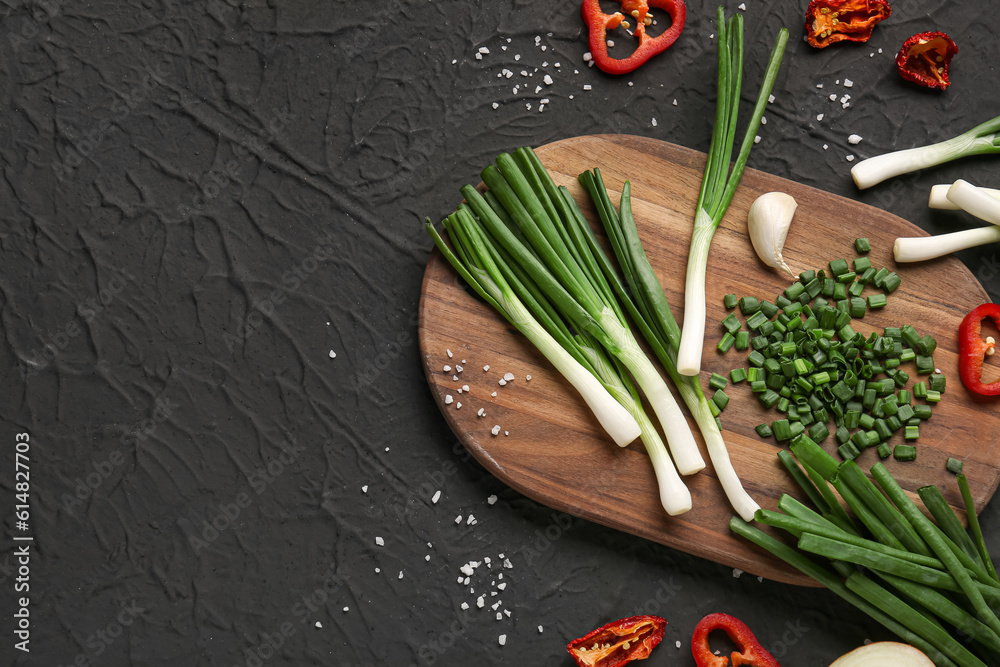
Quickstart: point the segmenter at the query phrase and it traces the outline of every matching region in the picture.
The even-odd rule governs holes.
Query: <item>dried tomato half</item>
[[[891,15],[891,6],[884,0],[811,0],[806,12],[806,31],[808,44],[816,48],[823,48],[837,42],[846,40],[860,42],[866,42],[871,36],[875,25]]]
[[[567,644],[567,650],[580,667],[617,667],[633,660],[645,659],[664,636],[667,622],[661,616],[643,615],[625,618],[605,625]]]
[[[906,80],[932,88],[943,90],[950,85],[948,73],[950,63],[954,55],[958,53],[958,47],[948,35],[939,31],[917,33],[905,41],[896,57],[896,64],[901,76]]]

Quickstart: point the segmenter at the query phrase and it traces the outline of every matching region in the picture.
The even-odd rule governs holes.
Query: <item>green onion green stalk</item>
[[[743,17],[738,14],[726,21],[723,8],[718,8],[718,76],[716,113],[711,142],[697,206],[686,274],[683,329],[677,357],[677,369],[682,375],[695,376],[700,372],[705,329],[706,307],[705,291],[708,256],[712,238],[728,208],[741,178],[778,73],[788,38],[787,28],[780,29],[773,47],[758,97],[735,162],[730,170],[730,161],[735,142],[742,83],[743,43]]]

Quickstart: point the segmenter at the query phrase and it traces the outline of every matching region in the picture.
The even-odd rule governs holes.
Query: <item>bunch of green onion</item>
[[[640,433],[656,471],[663,508],[673,516],[691,508],[690,493],[677,474],[694,474],[705,466],[688,424],[661,375],[634,338],[615,293],[622,288],[586,219],[565,187],[557,187],[533,151],[524,148],[501,156],[481,173],[488,190],[483,195],[467,184],[461,190],[467,201],[445,220],[445,228],[455,249],[451,250],[428,220],[427,229],[446,258],[477,292],[531,339],[580,392],[595,378],[612,401],[590,394],[589,404],[617,443],[623,446]],[[668,456],[655,427],[645,414],[633,377],[658,417],[672,456]],[[636,428],[603,418],[600,414],[615,415],[611,402],[623,409]]]
[[[797,550],[736,516],[730,522],[731,529],[817,581],[925,653],[940,667],[983,667],[1000,664],[1000,622],[994,610],[1000,603],[1000,582],[983,539],[970,490],[964,475],[957,475],[971,532],[970,537],[936,486],[924,486],[918,492],[929,519],[880,462],[871,467],[873,482],[853,460],[839,463],[807,436],[802,434],[790,445],[795,457],[784,450],[778,453],[784,465],[814,505],[815,510],[785,494],[778,503],[779,511],[758,511],[756,521],[785,531],[798,540]],[[833,492],[845,500],[852,517]],[[823,565],[815,559],[816,555],[826,560]]]
[[[718,77],[716,114],[712,137],[697,206],[686,274],[683,329],[677,359],[677,369],[682,375],[695,376],[700,372],[705,329],[706,309],[705,285],[709,250],[713,236],[729,206],[742,176],[749,154],[754,142],[779,69],[788,37],[787,29],[780,30],[771,53],[759,94],[735,162],[730,170],[730,161],[735,141],[742,84],[743,40],[743,18],[738,13],[726,22],[723,7],[718,8]]]

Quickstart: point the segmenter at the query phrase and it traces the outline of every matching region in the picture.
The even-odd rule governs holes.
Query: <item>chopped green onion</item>
[[[733,294],[728,294],[724,296],[724,306],[727,310],[731,310],[737,307],[737,295]]]
[[[857,238],[855,241],[855,248],[858,253],[867,253],[871,251],[871,246],[868,238]]]

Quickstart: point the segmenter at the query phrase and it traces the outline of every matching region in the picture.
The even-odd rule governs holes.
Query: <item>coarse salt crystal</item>
[[[484,373],[490,369],[490,366],[488,365],[484,365],[483,368]]]
[[[476,53],[474,57],[478,60],[482,60],[482,54],[480,53]]]
[[[467,525],[475,525],[477,522],[476,517],[475,519],[474,515],[470,514],[468,517],[467,521]]]
[[[468,392],[470,391],[470,387],[468,384],[464,384],[462,388],[463,391]]]
[[[822,114],[818,114],[816,118],[817,121],[822,121],[824,117],[824,114],[820,113]]]
[[[775,101],[775,97],[772,93],[771,95],[769,95],[768,101],[769,103],[773,103]]]
[[[739,578],[743,572],[743,571],[737,568],[734,568],[732,572],[733,577],[735,578]]]
[[[399,571],[398,578],[399,579],[403,579],[404,577],[403,571]]]
[[[465,577],[462,583],[464,584],[462,585],[468,585],[470,582],[470,577]]]
[[[336,358],[337,355],[335,351],[334,350],[330,350],[328,354],[330,359]]]
[[[506,586],[506,582],[502,582],[497,586],[498,590],[505,590]]]
[[[516,60],[514,61],[519,61],[521,57],[520,54],[515,54],[514,59]]]
[[[587,62],[591,61],[593,56],[592,57],[592,53],[588,51],[583,54],[583,60]]]
[[[455,369],[457,373],[459,373],[463,372],[464,368],[464,367],[460,365],[456,365]]]
[[[829,99],[832,101],[836,101],[837,97],[836,94],[830,94]]]
[[[746,6],[745,3],[741,3],[738,7],[738,9],[745,11],[746,10]]]
[[[501,429],[500,425],[496,425],[492,428],[491,432],[494,436],[498,435]]]
[[[482,417],[486,416],[485,409],[481,407],[477,413],[478,417]]]
[[[854,83],[853,81],[848,78],[845,78],[843,86],[848,87],[848,88],[853,87]]]
[[[537,85],[534,92],[536,95],[542,90],[542,86],[541,85]]]
[[[533,105],[529,102],[527,103],[526,104],[526,108],[527,110],[531,110],[532,106]]]
[[[529,374],[530,375],[526,375],[525,379],[526,381],[530,381],[532,378],[533,377]]]
[[[462,406],[463,405],[459,402],[457,402],[455,407],[457,408],[455,409],[460,409]]]
[[[651,123],[654,128],[655,127],[657,126],[657,121],[655,117],[651,119]]]
[[[821,83],[816,85],[816,88],[821,89],[823,88],[823,84]]]
[[[502,620],[502,616],[503,617],[501,612],[497,612],[496,615],[496,620],[498,621]],[[501,641],[501,646],[505,641],[505,635],[502,635],[503,639],[504,638],[502,642]]]
[[[457,375],[453,375],[452,380],[454,381],[458,381],[458,377]]]
[[[461,524],[463,517],[462,515],[459,515],[455,518],[454,523],[457,524]]]
[[[346,607],[343,607],[343,612],[345,612],[345,613],[349,611],[349,607],[348,606],[344,606]]]
[[[550,75],[546,74],[543,79],[543,82],[547,85],[552,85],[554,82]]]
[[[431,500],[435,505],[439,500],[442,494],[441,490],[436,490]]]
[[[854,160],[854,156],[853,154],[849,154],[845,156],[845,159],[849,162],[853,161]]]
[[[482,54],[489,54],[490,52],[488,48],[484,46],[479,48],[478,52]]]
[[[384,546],[384,540],[381,536],[376,536],[375,541],[378,546]]]
[[[672,104],[674,106],[678,106],[678,103],[676,99],[673,99]]]
[[[504,386],[508,383],[507,382],[505,379],[501,378],[498,382],[498,383],[500,386]]]
[[[463,393],[463,389],[458,387],[457,392],[459,394]]]
[[[541,633],[543,632],[543,627],[544,626],[540,625],[538,627],[538,632]]]
[[[469,606],[467,602],[462,602],[461,607],[462,610],[468,610],[469,608]]]
[[[322,623],[318,621],[315,623],[315,627],[320,628],[322,628]]]
[[[368,487],[368,485],[363,485],[361,488],[363,493],[367,493]]]
[[[515,378],[514,374],[510,372],[507,373],[506,372],[503,379],[509,382],[514,380]]]
[[[466,576],[470,576],[474,573],[474,569],[470,563],[468,563],[460,567],[460,571]]]
[[[447,356],[450,358],[454,357],[453,356],[453,354],[451,350],[450,349],[446,349]]]
[[[487,499],[488,504],[491,505],[495,504],[498,498],[497,495],[493,494],[494,495],[490,495]],[[487,563],[489,563],[489,559],[488,557],[485,559]]]
[[[754,143],[757,144],[761,141],[761,137],[758,135],[756,135],[754,139]]]
[[[675,643],[676,648],[680,649],[682,645],[681,641],[677,640]]]
[[[498,108],[500,103],[494,102],[492,104],[492,107],[494,110]]]
[[[766,125],[767,123],[767,118],[762,116],[760,121],[762,125]]]
[[[500,646],[504,646],[506,643],[507,635],[505,634],[501,634],[498,639],[498,641]]]
[[[504,559],[503,564],[504,568],[510,569],[514,568],[510,561],[509,559]]]
[[[592,88],[591,84],[586,84],[583,86],[583,90],[588,91],[592,90]]]
[[[477,600],[476,602],[477,608],[483,608],[485,604],[485,596],[481,595]]]
[[[510,617],[511,616],[511,612],[509,610],[505,609],[504,608],[503,612],[506,616]]]
[[[855,134],[851,134],[848,138],[848,143],[852,145],[856,145],[862,141],[862,136]]]
[[[425,561],[427,561],[429,562],[431,558],[432,557],[428,554],[429,555],[425,555]]]
[[[449,365],[444,365],[442,369],[444,371],[442,372],[450,373],[452,369],[453,368]]]
[[[824,150],[828,150],[828,144],[824,144],[823,147]]]

